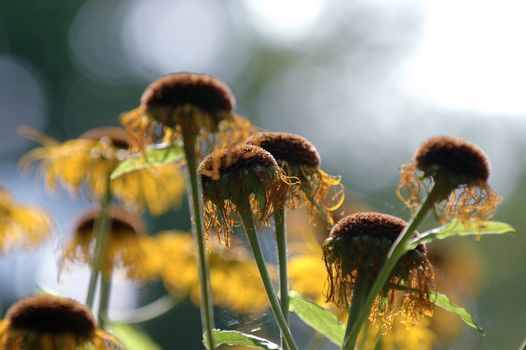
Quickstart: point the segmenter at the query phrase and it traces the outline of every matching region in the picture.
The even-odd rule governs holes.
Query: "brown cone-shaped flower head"
[[[98,128],[92,129],[85,132],[78,137],[81,139],[86,139],[98,141],[108,139],[114,147],[121,149],[128,149],[130,146],[128,142],[128,138],[126,133],[124,129],[119,128],[115,127],[100,127]]]
[[[89,309],[85,306],[71,299],[68,299],[46,295],[36,295],[21,300],[16,303],[7,311],[6,318],[9,322],[11,329],[16,330],[34,332],[45,334],[70,334],[80,343],[88,340],[95,335],[96,327],[96,322]]]
[[[253,135],[246,140],[246,143],[255,145],[263,148],[272,154],[287,176],[291,177],[298,178],[301,184],[300,191],[293,192],[287,203],[288,208],[295,208],[307,204],[309,208],[310,219],[314,218],[315,213],[321,214],[331,226],[333,224],[331,212],[340,208],[344,201],[345,193],[340,177],[331,176],[320,169],[320,157],[315,147],[309,141],[302,137],[294,134],[273,132],[261,132]]]
[[[436,136],[425,141],[416,151],[414,162],[401,166],[401,177],[398,196],[415,212],[420,205],[422,189],[428,193],[435,187],[436,198],[434,202],[435,212],[441,222],[446,222],[455,217],[466,223],[472,219],[481,222],[491,217],[500,201],[500,197],[487,183],[490,172],[489,160],[486,155],[479,147],[460,138],[445,136]]]
[[[164,76],[151,83],[145,90],[141,98],[141,103],[148,110],[154,110],[158,108],[176,108],[188,104],[196,106],[204,110],[211,111],[232,111],[235,106],[235,100],[231,91],[227,85],[218,79],[208,75],[183,72]]]
[[[324,244],[324,259],[328,273],[328,288],[327,299],[340,305],[351,298],[357,274],[365,274],[371,281],[375,279],[384,263],[389,249],[407,224],[404,220],[390,215],[373,212],[351,214],[342,219],[334,226]],[[425,245],[419,246],[405,254],[398,262],[392,272],[388,284],[408,287],[416,292],[407,291],[403,294],[400,310],[406,317],[406,321],[410,321],[420,315],[430,311],[432,304],[428,299],[433,277],[433,269],[427,257]],[[395,302],[395,289],[389,286],[383,290],[377,301],[372,314],[374,319],[379,318],[390,321],[390,316],[397,312]],[[380,309],[377,305],[383,305]]]
[[[487,181],[489,176],[490,171],[489,161],[486,155],[481,148],[460,138],[448,136],[435,136],[424,142],[417,150],[415,156],[416,165],[419,170],[423,171],[425,176],[435,176],[443,174],[455,182],[455,186],[472,183],[480,181]]]
[[[246,143],[255,145],[260,147],[271,153],[274,158],[278,163],[285,162],[292,166],[304,166],[312,168],[316,168],[320,166],[320,156],[313,144],[304,138],[300,136],[288,133],[272,132],[261,132],[253,135],[246,140]]]
[[[110,206],[108,215],[111,221],[111,226],[109,230],[111,235],[119,235],[134,234],[146,232],[146,228],[145,223],[141,220],[139,216],[132,214],[117,206]],[[100,214],[100,208],[95,208],[89,210],[79,218],[76,227],[74,231],[76,235],[86,235],[90,236],[93,235],[95,222]]]
[[[285,204],[287,195],[294,183],[285,176],[270,153],[259,147],[247,144],[243,144],[229,149],[216,150],[203,159],[198,168],[198,172],[201,176],[203,191],[203,196],[205,200],[205,227],[209,233],[213,226],[224,235],[227,245],[229,241],[229,235],[237,218],[237,207],[239,203],[249,198],[251,202],[253,211],[257,216],[259,222],[265,222],[272,213],[274,208]],[[221,215],[221,223],[218,215],[219,211]]]

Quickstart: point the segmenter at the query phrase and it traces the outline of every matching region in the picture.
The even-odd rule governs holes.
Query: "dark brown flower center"
[[[436,175],[437,171],[446,174],[449,178],[454,177],[458,184],[465,184],[477,181],[487,181],[489,174],[489,162],[487,156],[479,147],[460,138],[445,136],[437,136],[429,139],[422,144],[417,150],[415,157],[417,167],[427,175]]]
[[[190,104],[208,111],[232,111],[235,105],[235,101],[232,92],[225,83],[211,76],[202,74],[184,73],[178,73],[165,76],[151,83],[144,92],[141,98],[141,103],[147,110],[175,108],[183,105]]]
[[[26,298],[14,304],[7,312],[6,317],[12,329],[26,331],[33,331],[41,333],[54,334],[72,334],[77,340],[84,341],[88,340],[94,336],[96,328],[96,323],[89,309],[83,305],[70,299],[50,296],[39,295]]]
[[[113,235],[121,235],[143,233],[145,232],[145,225],[140,218],[116,206],[112,206],[109,210],[109,217],[111,221],[110,233]],[[93,231],[96,220],[100,213],[100,208],[90,210],[83,215],[78,221],[75,231],[76,234],[85,235],[89,235],[93,234]]]
[[[128,149],[129,145],[127,136],[126,132],[122,129],[114,127],[102,127],[89,130],[86,132],[80,135],[80,139],[99,140],[105,138],[109,139],[114,147],[121,149]]]
[[[267,132],[257,133],[246,140],[246,143],[258,146],[269,152],[278,162],[283,161],[291,165],[302,165],[313,168],[319,167],[320,163],[320,157],[315,147],[308,141],[302,137],[297,135],[287,133]]]

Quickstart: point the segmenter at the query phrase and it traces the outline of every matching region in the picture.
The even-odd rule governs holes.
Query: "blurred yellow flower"
[[[23,205],[16,203],[8,191],[4,188],[0,187],[0,254],[13,247],[19,246],[36,247],[50,234],[52,226],[52,221],[49,215],[43,210],[37,207]]]
[[[256,265],[242,246],[238,245],[235,250],[226,247],[213,240],[209,240],[210,247],[209,256],[211,288],[214,304],[231,309],[236,312],[257,314],[265,311],[268,307],[268,300]],[[196,255],[192,236],[187,233],[167,231],[156,235],[154,239],[158,240],[160,254],[166,258],[161,268],[161,275],[167,289],[176,294],[189,294],[193,302],[198,306],[200,294],[198,280]],[[271,269],[271,274],[275,276],[275,271]]]
[[[87,307],[73,300],[59,297],[44,295],[36,295],[21,300],[12,305],[7,312],[4,320],[0,321],[0,348],[8,350],[24,350],[29,349],[50,350],[124,350],[124,345],[115,337],[96,327],[95,319]]]
[[[400,317],[396,317],[390,332],[385,334],[381,334],[381,329],[370,323],[367,324],[367,329],[363,331],[361,341],[359,339],[360,349],[365,350],[374,350],[378,349],[385,350],[404,350],[408,349],[415,350],[431,350],[437,341],[437,337],[429,327],[430,324],[429,319],[423,319],[411,327],[404,325]]]
[[[120,162],[131,154],[128,138],[124,130],[119,128],[105,127],[91,130],[74,139],[61,143],[39,132],[26,128],[21,129],[22,134],[42,144],[42,147],[35,148],[22,157],[20,161],[21,167],[26,168],[31,162],[40,161],[40,171],[45,179],[46,187],[51,190],[55,190],[57,182],[62,182],[70,192],[78,192],[80,185],[85,181],[90,191],[91,196],[98,200],[106,195],[107,183],[110,175]],[[153,168],[142,169],[125,174],[111,182],[111,194],[121,201],[128,210],[141,212],[146,207],[154,215],[159,215],[163,213],[175,204],[179,204],[184,194],[184,178],[177,164],[166,164]]]
[[[120,208],[113,206],[109,210],[109,218],[111,222],[101,270],[103,274],[109,275],[115,269],[123,269],[130,279],[144,282],[153,279],[158,275],[163,256],[159,254],[157,245],[150,236],[146,234],[146,227],[139,217],[129,213]],[[96,209],[89,211],[79,219],[72,238],[65,246],[61,260],[61,267],[69,267],[72,263],[91,264],[94,254],[95,243],[94,226],[100,210]]]

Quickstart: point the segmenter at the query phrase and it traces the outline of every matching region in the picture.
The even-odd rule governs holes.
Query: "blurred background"
[[[519,233],[516,237],[487,237],[480,241],[462,240],[462,244],[481,253],[477,296],[468,307],[488,332],[484,338],[468,328],[456,341],[441,347],[464,349],[517,348],[526,334],[526,303],[523,299],[526,286],[526,239],[522,234],[526,225],[523,204],[526,193],[526,97],[526,79],[525,4],[517,1],[432,0],[250,0],[228,1],[196,0],[76,0],[32,1],[0,0],[0,184],[10,190],[20,202],[38,204],[53,212],[57,228],[55,237],[38,251],[9,254],[0,258],[0,292],[3,306],[34,291],[36,284],[82,300],[88,271],[80,269],[57,278],[56,258],[58,247],[71,230],[77,215],[91,204],[85,197],[73,197],[61,189],[52,196],[44,190],[42,179],[17,169],[18,158],[35,144],[17,135],[16,126],[28,125],[61,140],[73,138],[90,128],[118,124],[117,115],[136,106],[146,84],[168,72],[189,71],[213,74],[230,85],[238,101],[237,111],[265,129],[301,134],[317,145],[325,170],[343,177],[347,190],[349,207],[358,203],[372,209],[408,218],[408,213],[395,195],[401,163],[409,162],[417,145],[431,135],[444,134],[463,137],[483,147],[492,161],[491,185],[505,198],[494,219],[511,223]],[[165,348],[196,348],[200,338],[199,312],[188,301],[161,320],[143,326]],[[157,285],[139,286],[117,280],[111,308],[123,311],[162,292]],[[169,228],[190,229],[184,206],[175,220],[173,213],[149,221],[151,231]],[[174,344],[174,327],[182,327]],[[471,263],[460,259],[456,268]],[[254,320],[255,327],[267,320]],[[221,311],[216,316],[225,324]]]

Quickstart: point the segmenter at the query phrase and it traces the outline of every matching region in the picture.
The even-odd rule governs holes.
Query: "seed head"
[[[68,299],[46,295],[36,295],[21,300],[16,303],[7,311],[6,318],[9,322],[10,329],[26,332],[34,332],[42,334],[71,334],[80,343],[89,340],[95,335],[96,327],[96,322],[89,309],[85,306],[71,299]]]
[[[142,233],[146,231],[145,223],[137,216],[132,214],[117,206],[110,206],[108,215],[111,220],[111,225],[109,232],[113,235],[136,233]],[[78,221],[74,232],[79,235],[88,236],[88,237],[92,235],[96,219],[100,214],[100,208],[95,208],[86,212]]]
[[[111,142],[114,147],[121,149],[128,149],[130,146],[128,142],[128,138],[126,133],[123,129],[115,127],[102,127],[89,130],[80,135],[79,138],[84,139],[94,140],[96,141],[100,140],[107,139]]]
[[[288,133],[270,132],[260,132],[249,137],[246,141],[246,143],[255,145],[260,147],[271,153],[277,162],[286,162],[292,166],[296,165],[301,166],[305,166],[313,168],[318,168],[320,165],[320,156],[313,144],[304,138],[300,136]]]
[[[141,103],[149,112],[158,108],[165,109],[173,109],[188,104],[196,106],[207,111],[224,111],[228,112],[232,111],[235,106],[235,100],[231,91],[227,85],[218,79],[208,75],[191,73],[178,73],[165,76],[151,83],[144,92],[141,98]]]
[[[427,140],[417,149],[415,157],[416,166],[419,170],[423,171],[425,176],[435,176],[444,174],[448,177],[449,181],[454,181],[456,186],[466,184],[474,183],[478,181],[487,181],[489,176],[490,171],[489,161],[486,155],[481,148],[460,138],[448,136],[436,136]]]

